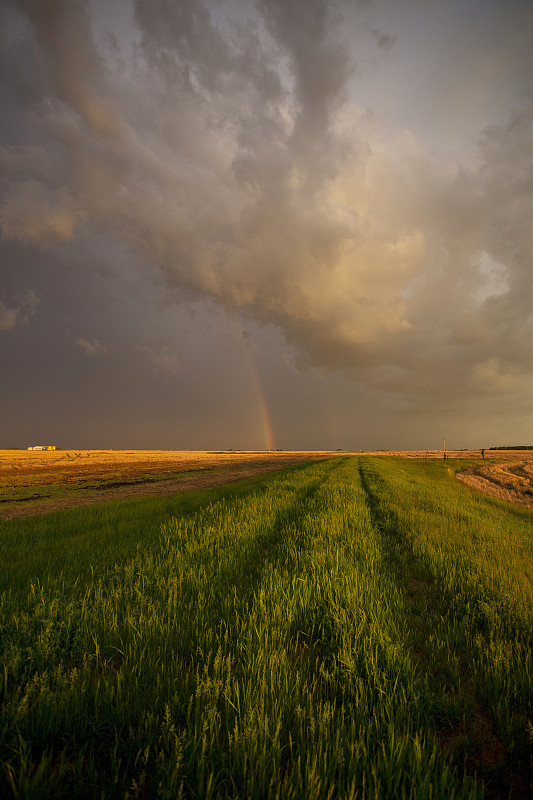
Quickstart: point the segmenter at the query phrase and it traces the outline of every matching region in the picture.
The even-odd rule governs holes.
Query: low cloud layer
[[[11,307],[7,305],[0,299],[0,331],[11,331],[18,325],[27,323],[33,314],[40,301],[34,292],[31,290],[24,294],[24,296],[15,300],[15,304]]]
[[[98,339],[92,337],[92,340],[88,340],[82,337],[78,337],[76,340],[76,344],[87,357],[92,358],[96,358],[105,354],[107,350],[106,346],[101,343]]]
[[[163,346],[157,351],[147,346],[142,349],[144,354],[152,365],[156,376],[164,375],[171,376],[178,376],[182,370],[182,366],[179,358],[177,354],[170,351],[166,346]]]
[[[470,156],[462,162],[435,158],[413,130],[395,128],[357,101],[358,80],[401,46],[403,33],[368,22],[367,49],[357,47],[368,4],[360,4],[360,21],[352,6],[319,0],[260,0],[256,3],[146,0],[119,6],[128,26],[102,37],[102,7],[71,0],[22,0],[2,8],[2,71],[19,114],[0,151],[3,178],[0,223],[3,238],[50,249],[72,241],[89,250],[97,236],[119,241],[136,267],[155,269],[162,285],[181,287],[230,311],[277,326],[299,354],[300,364],[344,371],[390,400],[396,410],[416,410],[494,396],[515,398],[519,405],[533,382],[533,225],[533,101],[526,96],[507,116],[481,131]],[[533,28],[531,4],[515,3],[509,13],[517,15],[516,48],[521,53]],[[178,375],[180,360],[169,349],[144,351],[158,371]],[[7,331],[17,323],[18,310],[0,303],[0,327]],[[91,357],[104,351],[97,340],[78,339],[78,345]],[[438,118],[439,95],[435,94],[436,126],[447,122]]]

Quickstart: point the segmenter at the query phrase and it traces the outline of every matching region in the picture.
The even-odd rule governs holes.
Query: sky
[[[52,443],[63,448],[193,449],[437,449],[470,448],[533,443],[533,1],[525,0],[192,0],[0,0],[0,448]]]

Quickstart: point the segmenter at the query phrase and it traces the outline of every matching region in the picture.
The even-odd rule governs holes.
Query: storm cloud
[[[11,115],[2,138],[0,223],[3,240],[40,252],[56,253],[73,245],[89,254],[103,241],[115,242],[132,272],[144,273],[154,293],[202,298],[236,318],[275,327],[291,348],[297,369],[336,370],[385,400],[389,410],[418,412],[459,407],[488,397],[522,411],[533,386],[533,100],[525,89],[492,117],[475,106],[481,125],[462,154],[437,153],[417,126],[394,125],[359,99],[358,88],[396,56],[401,67],[403,30],[377,4],[306,0],[235,0],[219,3],[196,0],[140,0],[108,6],[74,0],[22,0],[2,6],[2,72]],[[501,28],[500,71],[522,87],[533,20],[531,3],[509,3],[515,22]],[[158,373],[181,374],[181,358],[169,342],[136,347]],[[0,290],[0,328],[9,331],[36,306],[10,303]],[[438,108],[456,78],[451,67],[432,97],[435,126],[446,128],[449,106]],[[73,340],[91,358],[106,352],[91,331]],[[462,45],[476,57],[494,34],[497,18],[481,40]],[[489,76],[492,51],[485,53]]]

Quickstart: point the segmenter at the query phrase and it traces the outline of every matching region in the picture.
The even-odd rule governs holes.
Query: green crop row
[[[0,527],[1,561],[0,788],[5,795],[24,798],[321,798],[466,798],[527,796],[532,789],[533,640],[532,512],[476,495],[452,478],[455,465],[345,456],[222,490],[170,499],[72,511]]]

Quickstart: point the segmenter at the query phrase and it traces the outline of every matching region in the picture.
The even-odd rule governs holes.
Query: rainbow
[[[272,425],[264,393],[259,376],[251,355],[249,346],[243,345],[250,373],[252,383],[256,394],[261,417],[265,444],[265,449],[271,450],[275,449]]]

